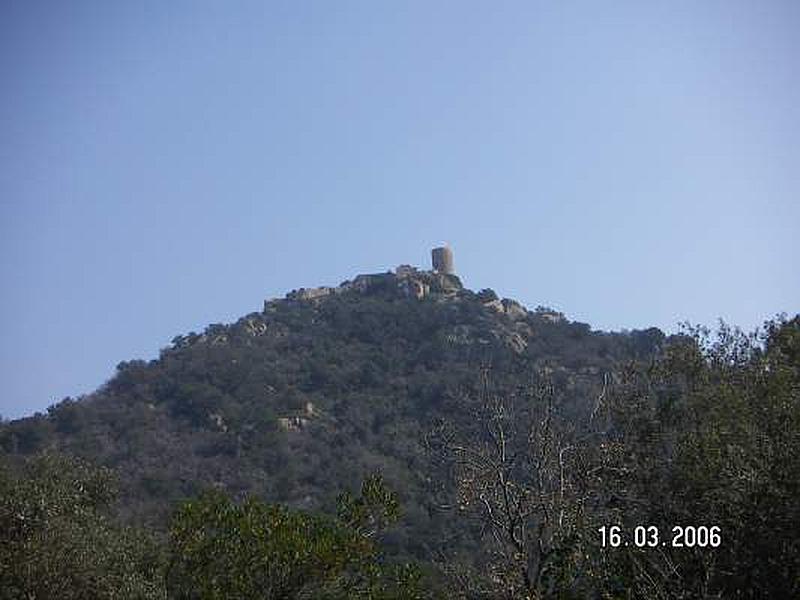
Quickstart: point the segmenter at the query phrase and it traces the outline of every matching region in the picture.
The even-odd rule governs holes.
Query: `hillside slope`
[[[442,540],[458,534],[475,539],[432,505],[426,484],[433,474],[420,441],[438,418],[458,424],[470,419],[481,369],[489,369],[493,385],[502,393],[525,399],[531,383],[544,373],[558,390],[558,397],[577,415],[590,404],[607,373],[623,361],[651,356],[665,340],[658,329],[627,333],[602,333],[543,308],[531,312],[512,300],[499,300],[492,291],[470,292],[457,277],[405,268],[393,273],[360,276],[335,288],[298,290],[281,299],[267,301],[262,312],[250,314],[229,325],[210,325],[204,332],[178,336],[157,360],[121,362],[114,377],[97,391],[77,400],[66,399],[42,414],[3,425],[0,431],[0,450],[14,456],[50,449],[71,453],[115,469],[120,474],[124,518],[150,526],[161,527],[178,500],[213,485],[236,495],[248,493],[303,508],[330,510],[339,490],[356,487],[365,474],[379,470],[399,493],[406,512],[402,527],[386,542],[398,553],[428,558]]]

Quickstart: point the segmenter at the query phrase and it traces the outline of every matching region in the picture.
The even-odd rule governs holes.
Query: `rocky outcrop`
[[[399,280],[398,285],[399,289],[404,296],[408,298],[415,298],[420,300],[430,293],[430,286],[418,279],[409,277]]]
[[[522,305],[515,301],[510,299],[504,298],[502,301],[503,311],[507,316],[513,320],[518,320],[526,318],[528,314],[528,312]]]
[[[336,293],[337,289],[325,286],[309,288],[301,288],[288,293],[286,299],[291,300],[310,301],[322,298]]]
[[[290,417],[282,417],[277,419],[279,427],[286,431],[298,431],[307,427],[310,421],[306,418],[298,416],[294,416]]]
[[[290,301],[305,302],[319,302],[331,296],[346,293],[371,294],[402,298],[408,298],[420,300],[430,297],[448,298],[457,296],[464,288],[457,275],[430,271],[421,271],[411,265],[400,265],[395,272],[372,274],[362,274],[335,287],[300,288],[287,294],[285,299]],[[265,313],[272,309],[274,301],[265,301]]]
[[[483,306],[497,313],[506,315],[512,320],[521,320],[527,318],[529,312],[520,304],[513,300],[505,298],[501,300],[492,295],[488,295],[485,291],[482,292],[484,299],[482,303]]]
[[[537,318],[550,323],[556,323],[565,322],[566,318],[563,313],[554,310],[546,307],[539,306],[531,313]]]
[[[279,417],[277,421],[280,428],[286,431],[299,431],[305,429],[311,422],[311,420],[317,416],[317,412],[313,403],[309,401],[305,403],[303,413],[295,415],[283,417]]]
[[[498,316],[487,319],[483,328],[466,325],[458,325],[444,335],[445,342],[455,346],[500,342],[519,354],[524,352],[533,333],[531,318],[551,322],[557,322],[564,319],[561,313],[540,307],[533,313],[519,303],[507,298],[500,299],[494,291],[487,289],[474,293],[464,289],[459,277],[451,273],[420,270],[410,265],[400,265],[392,272],[359,275],[335,287],[300,288],[287,294],[285,301],[316,304],[332,297],[347,294],[355,294],[382,297],[388,299],[404,299],[460,302],[471,298],[478,301],[489,313]],[[293,431],[299,430],[307,426],[314,413],[308,413],[300,415],[283,417],[280,421],[281,428]],[[264,313],[275,312],[279,301],[266,301]],[[259,326],[252,325],[252,335],[264,335]]]

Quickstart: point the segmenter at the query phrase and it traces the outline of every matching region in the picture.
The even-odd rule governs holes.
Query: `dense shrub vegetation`
[[[160,545],[149,532],[110,525],[109,519],[114,481],[106,470],[92,468],[74,459],[45,454],[27,462],[21,474],[13,475],[4,469],[0,483],[3,499],[0,515],[2,534],[0,538],[0,597],[11,599],[47,598],[106,599],[138,599],[321,598],[422,599],[431,595],[423,591],[421,570],[413,564],[384,564],[372,535],[378,526],[390,526],[400,514],[396,499],[377,475],[366,478],[360,496],[341,495],[339,518],[306,513],[248,498],[238,504],[221,493],[210,491],[197,499],[183,503],[172,519],[168,541]]]

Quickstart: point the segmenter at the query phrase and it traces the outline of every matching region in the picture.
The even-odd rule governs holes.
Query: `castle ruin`
[[[450,275],[455,274],[453,252],[449,245],[444,245],[444,246],[433,248],[431,252],[432,260],[432,268],[435,273],[438,273]]]

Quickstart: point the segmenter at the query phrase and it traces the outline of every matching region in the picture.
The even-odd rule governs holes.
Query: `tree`
[[[449,473],[455,486],[455,502],[449,504],[462,516],[477,519],[491,550],[483,582],[464,592],[469,598],[474,594],[508,598],[540,598],[573,594],[578,598],[586,585],[586,577],[582,569],[589,541],[589,510],[597,500],[599,476],[604,468],[610,468],[601,439],[603,432],[594,427],[595,412],[590,414],[585,427],[577,428],[560,414],[554,387],[544,376],[538,386],[519,397],[504,396],[493,391],[489,383],[488,370],[484,370],[474,429],[460,432],[441,420],[427,438],[427,446],[439,468]],[[598,400],[598,410],[605,394],[605,387]]]
[[[451,487],[442,486],[457,514],[476,520],[491,551],[480,578],[460,578],[472,586],[461,596],[532,599],[598,596],[616,598],[800,597],[800,328],[799,318],[769,322],[760,334],[747,334],[722,324],[714,336],[702,328],[690,328],[672,340],[653,362],[632,362],[606,377],[597,398],[586,401],[583,413],[563,414],[553,386],[540,376],[538,386],[522,394],[492,389],[485,370],[471,428],[441,421],[427,439],[428,448]],[[688,537],[673,546],[675,528],[718,529],[722,543],[713,546]],[[601,548],[597,529],[619,527],[629,543],[613,548]],[[655,528],[663,544],[631,544],[636,527]]]
[[[723,323],[713,337],[702,328],[688,328],[686,342],[675,346],[661,366],[659,391],[663,398],[678,396],[670,402],[670,418],[678,424],[673,465],[669,475],[670,502],[661,501],[663,513],[674,523],[720,526],[724,541],[717,550],[676,553],[675,562],[685,588],[694,589],[700,597],[800,597],[800,381],[800,318],[769,321],[761,331],[748,335]]]
[[[375,476],[365,479],[360,497],[342,494],[338,519],[303,512],[276,505],[270,505],[251,497],[238,505],[219,492],[213,492],[183,505],[173,521],[170,538],[171,559],[168,576],[170,595],[176,598],[209,600],[235,598],[250,599],[327,598],[413,599],[427,597],[420,588],[420,571],[411,565],[388,567],[381,563],[373,538],[379,527],[397,520],[399,510],[394,494],[386,489],[380,477]]]
[[[29,460],[18,473],[5,462],[0,469],[0,587],[3,599],[118,599],[164,599],[166,595],[161,580],[160,555],[154,542],[144,532],[112,525],[108,512],[114,496],[113,478],[108,470],[94,468],[78,460],[58,455],[46,454]]]
[[[800,318],[769,321],[761,331],[748,334],[722,323],[713,335],[707,328],[686,326],[683,335],[674,338],[660,358],[651,365],[633,365],[620,374],[614,389],[610,415],[613,439],[624,449],[617,461],[628,473],[624,481],[606,480],[606,486],[616,494],[624,490],[621,513],[623,530],[642,523],[658,528],[667,545],[651,550],[625,549],[604,555],[602,590],[647,598],[787,598],[800,596],[800,398]],[[721,542],[717,548],[693,542],[674,548],[671,537],[675,527],[719,527]]]

